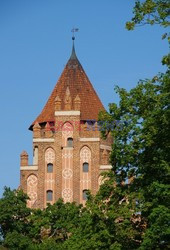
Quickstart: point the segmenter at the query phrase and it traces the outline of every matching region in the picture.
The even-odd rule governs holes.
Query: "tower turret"
[[[28,153],[25,151],[23,151],[20,155],[20,166],[28,166]]]
[[[109,151],[111,143],[107,141],[103,141],[100,135],[97,122],[98,120],[98,113],[104,108],[99,98],[85,72],[76,55],[74,43],[75,38],[73,35],[73,42],[71,55],[59,79],[45,105],[42,111],[32,124],[29,129],[33,131],[33,164],[28,166],[28,154],[24,151],[21,155],[21,187],[28,195],[30,199],[28,204],[30,207],[45,208],[49,203],[52,204],[61,197],[66,202],[74,202],[85,204],[87,197],[86,193],[89,188],[94,195],[99,187],[99,180],[100,172],[112,168],[108,164]]]

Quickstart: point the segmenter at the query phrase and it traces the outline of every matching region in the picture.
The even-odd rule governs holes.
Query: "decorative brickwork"
[[[67,122],[63,125],[62,130],[62,197],[65,203],[66,202],[72,202],[73,200],[73,144],[68,144],[72,141],[69,141],[69,139],[73,139],[73,126],[68,122]]]
[[[97,192],[99,185],[102,181],[100,175],[103,170],[106,171],[110,168],[109,163],[109,153],[111,150],[112,139],[110,135],[104,141],[101,137],[97,122],[98,112],[104,109],[102,104],[97,95],[76,56],[74,55],[69,60],[60,78],[44,108],[30,128],[33,132],[33,150],[34,152],[33,165],[28,165],[28,155],[24,150],[21,156],[21,181],[21,187],[29,196],[28,206],[42,209],[46,207],[48,203],[52,204],[60,198],[63,198],[64,202],[70,202],[74,201],[85,205],[86,197],[86,190],[90,189],[93,194]],[[94,120],[89,123],[90,119]]]
[[[53,149],[52,148],[48,148],[45,152],[45,180],[44,197],[45,197],[44,202],[44,208],[47,204],[48,203],[53,204],[54,202],[55,185],[55,178],[54,174],[55,162],[55,153]],[[47,193],[48,191],[52,191],[52,200],[47,200]],[[52,171],[48,172],[48,166],[50,163]]]
[[[80,204],[81,202],[84,206],[85,204],[85,200],[83,198],[83,190],[91,190],[91,171],[92,173],[91,164],[91,150],[86,146],[85,146],[81,149],[80,154]],[[87,169],[84,169],[83,170],[83,164],[87,164]],[[84,170],[85,170],[87,171],[85,172]]]
[[[37,189],[38,181],[37,177],[33,174],[31,174],[27,179],[27,193],[29,197],[29,200],[27,202],[28,207],[30,207],[30,208],[34,206],[36,201],[37,201]]]

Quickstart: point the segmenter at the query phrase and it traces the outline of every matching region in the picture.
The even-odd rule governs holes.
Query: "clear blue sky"
[[[160,64],[162,56],[167,53],[168,47],[165,41],[161,41],[161,34],[165,31],[159,27],[141,27],[132,32],[125,30],[125,22],[129,20],[132,15],[132,8],[135,1],[119,0],[24,0],[0,0],[0,115],[1,119],[0,126],[1,135],[0,166],[0,196],[1,196],[5,185],[13,188],[17,188],[19,184],[20,153],[24,149],[30,154],[30,164],[32,164],[32,132],[28,131],[28,127],[40,112],[56,83],[70,55],[72,46],[71,35],[71,31],[72,27],[78,27],[79,31],[76,35],[76,52],[79,59],[87,74],[106,108],[110,102],[118,102],[118,98],[113,90],[115,84],[125,88],[130,89],[136,85],[139,79],[149,78],[154,76],[157,72],[166,70]]]

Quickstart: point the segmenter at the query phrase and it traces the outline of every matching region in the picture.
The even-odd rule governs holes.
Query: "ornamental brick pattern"
[[[97,120],[98,114],[100,110],[104,110],[103,106],[84,71],[74,52],[73,46],[73,52],[58,82],[40,115],[36,119],[30,127],[33,132],[33,150],[34,154],[33,161],[33,165],[28,165],[28,154],[24,150],[21,155],[20,172],[20,187],[29,195],[30,199],[28,202],[29,207],[44,209],[48,203],[52,204],[62,197],[65,202],[73,202],[85,204],[85,198],[82,191],[90,189],[93,194],[97,192],[99,185],[102,181],[100,176],[100,172],[109,170],[109,154],[111,150],[112,139],[109,134],[106,140],[102,139],[96,122],[94,121],[89,127],[88,120]],[[83,170],[83,163],[88,163],[88,171]],[[52,171],[48,172],[48,163],[53,165]]]
[[[27,193],[29,197],[29,200],[27,202],[28,207],[32,207],[34,206],[36,201],[37,201],[37,187],[38,181],[37,177],[33,174],[31,174],[27,179]]]
[[[73,138],[73,126],[68,122],[67,122],[63,125],[62,130],[62,171],[62,197],[65,203],[66,202],[72,202],[73,200],[73,147],[68,147],[68,138]]]
[[[44,205],[45,207],[47,203],[53,204],[54,203],[55,187],[55,170],[54,172],[55,166],[55,154],[54,150],[50,147],[45,152],[45,167],[44,165],[45,171],[45,181],[44,186],[45,184],[44,193]],[[47,200],[47,191],[52,191],[52,199],[51,201]],[[53,167],[53,171],[49,173],[48,170],[48,164],[52,164]]]
[[[81,202],[84,206],[85,204],[85,200],[83,198],[83,191],[86,190],[91,190],[91,159],[91,151],[87,146],[83,146],[80,152],[80,204]],[[88,163],[88,172],[84,172],[83,169],[83,165],[84,163]]]

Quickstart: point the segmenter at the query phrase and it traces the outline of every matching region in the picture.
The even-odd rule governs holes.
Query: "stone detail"
[[[101,144],[100,147],[100,149],[105,149],[109,151],[113,150],[112,149],[111,146],[106,146],[108,145]]]
[[[100,138],[80,138],[80,141],[85,142],[96,142],[100,141]]]
[[[55,159],[55,154],[53,149],[52,148],[48,148],[46,151],[45,156],[45,161],[48,163],[46,164],[50,163],[53,163]]]
[[[25,170],[29,171],[38,170],[38,164],[37,166],[35,165],[31,165],[27,166],[21,166],[20,169],[22,171],[24,170],[27,171]]]
[[[70,110],[72,111],[55,111],[55,116],[80,116],[80,111],[76,111]]]
[[[50,142],[54,142],[54,139],[52,138],[36,138],[32,140],[34,141],[32,142],[47,142],[45,143]]]
[[[71,189],[67,188],[63,190],[62,193],[62,197],[64,198],[65,202],[70,202],[71,198],[72,200],[73,193]]]
[[[38,180],[36,176],[32,174],[27,178],[27,194],[29,197],[30,198],[27,202],[28,207],[32,208],[37,199],[37,190]]]
[[[62,153],[62,158],[73,158],[73,156],[72,152],[68,152],[67,151],[64,153]],[[70,151],[69,148],[67,149]],[[65,149],[66,149],[66,148],[65,147]]]
[[[111,170],[112,169],[112,165],[100,165],[100,170]]]
[[[73,175],[73,171],[70,169],[64,169],[62,173],[63,178],[68,179],[70,179]]]

